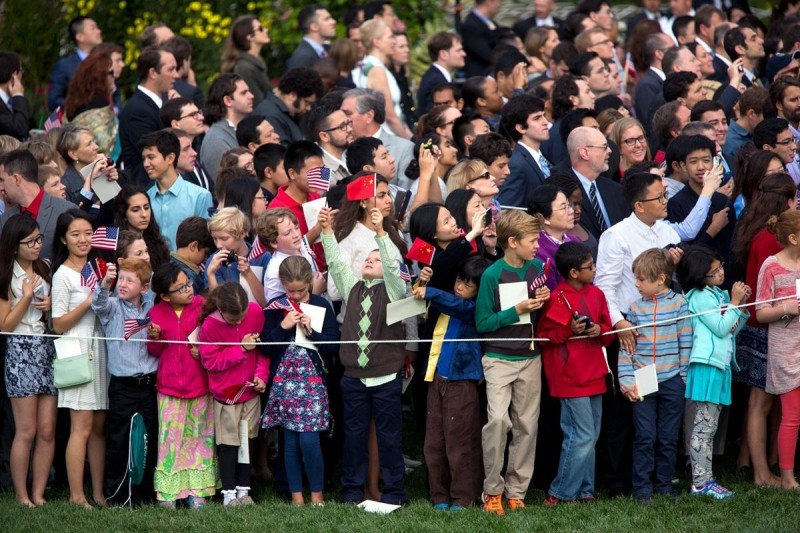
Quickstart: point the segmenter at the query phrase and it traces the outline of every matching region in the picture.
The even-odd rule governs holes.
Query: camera
[[[109,158],[106,158],[106,163],[107,167],[112,167],[114,166],[114,162],[113,159]]]
[[[224,261],[223,266],[229,266],[233,264],[234,265],[238,263],[238,258],[235,252],[231,251],[229,251],[228,255]]]

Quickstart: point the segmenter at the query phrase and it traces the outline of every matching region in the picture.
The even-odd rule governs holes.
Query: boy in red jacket
[[[603,334],[613,330],[604,293],[592,284],[596,269],[589,247],[582,243],[568,241],[559,247],[555,256],[556,267],[564,279],[555,289],[544,307],[539,324],[538,334],[550,340],[542,344],[544,368],[552,397],[561,398],[561,413],[560,422],[563,433],[563,440],[558,472],[549,489],[545,505],[555,505],[564,501],[592,501],[594,497],[595,445],[600,434],[602,407],[602,394],[606,392],[605,375],[609,372],[604,353],[604,347],[610,344],[615,337]],[[568,340],[572,336],[587,336],[590,338]]]

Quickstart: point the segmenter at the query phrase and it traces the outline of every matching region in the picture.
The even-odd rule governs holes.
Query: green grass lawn
[[[151,506],[132,511],[121,508],[86,511],[65,502],[67,494],[47,494],[52,501],[42,508],[30,509],[17,505],[11,493],[0,493],[0,531],[61,533],[67,531],[81,531],[87,533],[111,531],[160,532],[200,531],[205,532],[271,531],[288,532],[356,532],[387,533],[391,532],[542,531],[641,532],[645,531],[728,532],[750,531],[771,532],[800,530],[800,493],[757,488],[729,470],[721,475],[721,482],[738,493],[732,501],[713,501],[684,495],[676,499],[657,498],[652,506],[638,505],[630,498],[601,499],[595,504],[582,505],[574,504],[551,508],[543,508],[544,491],[531,489],[528,493],[527,509],[500,517],[489,515],[476,508],[454,513],[435,511],[426,499],[424,467],[409,475],[407,482],[413,500],[409,505],[387,516],[370,515],[353,506],[331,503],[322,508],[309,507],[294,508],[282,500],[276,499],[269,488],[260,488],[255,495],[261,502],[254,507],[225,509],[219,504],[212,504],[199,511],[181,509],[174,511]],[[679,489],[687,491],[687,482],[683,479]]]

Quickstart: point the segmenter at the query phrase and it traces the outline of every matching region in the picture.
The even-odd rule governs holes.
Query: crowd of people
[[[759,486],[797,490],[794,468],[800,413],[800,376],[796,359],[800,265],[800,157],[800,1],[782,0],[768,23],[752,14],[745,0],[710,1],[649,0],[623,25],[609,0],[580,0],[564,20],[555,16],[553,0],[534,0],[534,14],[506,28],[494,20],[502,0],[477,0],[456,29],[426,36],[430,65],[419,81],[408,79],[409,39],[389,0],[376,0],[345,13],[346,36],[337,36],[335,19],[324,5],[307,5],[296,13],[302,39],[279,79],[271,81],[262,53],[271,41],[266,27],[256,15],[236,18],[223,48],[220,72],[204,92],[194,80],[191,43],[161,23],[145,29],[136,63],[137,87],[122,101],[123,48],[105,41],[96,21],[83,15],[68,25],[76,50],[53,65],[46,132],[31,132],[20,55],[0,51],[0,327],[4,361],[0,480],[11,484],[20,505],[42,506],[48,485],[66,484],[70,502],[90,509],[129,500],[201,508],[214,496],[225,506],[252,505],[253,478],[267,479],[295,505],[324,505],[324,492],[335,491],[342,502],[407,503],[403,421],[412,419],[424,454],[430,499],[436,509],[454,511],[477,505],[496,515],[524,508],[533,473],[550,470],[547,507],[628,493],[644,505],[679,493],[675,471],[688,467],[690,495],[724,500],[735,496],[716,477],[712,464],[732,435],[741,435],[736,463]],[[148,434],[143,478],[130,486],[133,420]]]

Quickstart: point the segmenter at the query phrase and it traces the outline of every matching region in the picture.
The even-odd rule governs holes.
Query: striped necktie
[[[590,187],[589,192],[590,201],[592,205],[601,233],[607,229],[607,225],[600,206],[597,196],[596,184],[593,182]]]
[[[550,177],[551,173],[550,169],[550,165],[546,158],[541,153],[540,155],[538,163],[543,174],[546,179]]]

